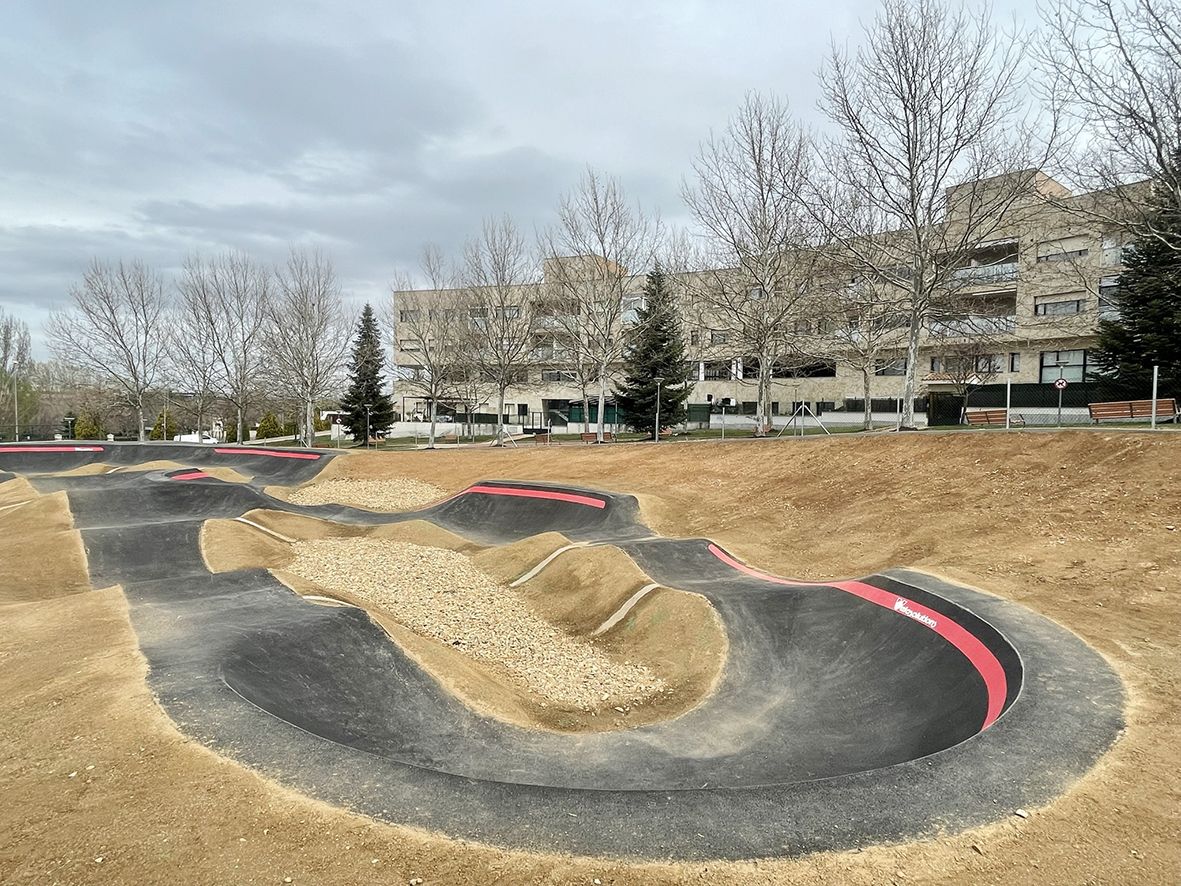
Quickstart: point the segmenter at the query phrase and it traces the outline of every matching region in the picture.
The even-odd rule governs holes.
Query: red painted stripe
[[[602,509],[607,504],[604,500],[583,495],[548,490],[487,486],[474,486],[464,490],[463,494],[474,493],[554,500],[584,505]]]
[[[199,470],[195,470],[187,473],[171,475],[170,479],[180,481],[205,478],[207,478],[211,475]]]
[[[826,583],[793,581],[777,577],[742,564],[712,542],[708,548],[714,556],[733,568],[758,579],[791,587],[833,587],[910,618],[944,638],[968,659],[984,680],[987,696],[987,711],[981,730],[987,728],[999,717],[1007,694],[1007,681],[1003,666],[991,651],[976,637],[950,618],[918,603],[860,581],[852,580]]]
[[[31,453],[29,452],[44,453],[81,452],[103,452],[104,448],[100,446],[50,446],[0,446],[0,453],[8,452]]]
[[[245,455],[254,455],[307,460],[317,460],[321,458],[320,454],[292,451],[282,451],[263,449],[255,449],[246,447],[238,448],[215,448],[214,451],[220,454]]]

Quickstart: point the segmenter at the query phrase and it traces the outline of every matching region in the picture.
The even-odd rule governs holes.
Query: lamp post
[[[66,421],[68,426],[67,431],[69,439],[74,439],[74,424],[76,421],[76,417],[70,416],[66,416],[64,420]]]
[[[655,420],[654,441],[659,444],[660,436],[660,423],[661,401],[661,387],[665,379],[664,377],[654,377],[657,386],[656,391],[656,407]]]
[[[370,449],[370,416],[372,404],[370,403],[365,403],[364,406],[366,413],[366,449]]]

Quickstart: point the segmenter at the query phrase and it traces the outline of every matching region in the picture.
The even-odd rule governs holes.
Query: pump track
[[[264,486],[310,482],[334,455],[323,451],[210,445],[70,443],[0,445],[0,483],[22,475],[41,493],[64,491],[84,544],[92,587],[122,586],[149,673],[150,688],[181,731],[220,753],[319,799],[381,819],[505,847],[627,858],[734,859],[792,855],[921,837],[980,825],[1055,798],[1095,763],[1122,729],[1123,688],[1105,660],[1072,633],[1021,605],[901,568],[855,580],[804,583],[764,573],[706,539],[663,539],[644,526],[634,497],[589,489],[508,481],[482,481],[424,510],[386,515],[343,506],[299,506],[265,494]],[[212,573],[198,544],[204,520],[238,517],[260,507],[361,526],[422,519],[483,545],[502,545],[553,530],[573,541],[615,545],[656,583],[706,596],[724,624],[730,651],[718,686],[700,705],[675,719],[627,730],[571,735],[522,728],[474,712],[418,667],[360,608],[319,606],[298,596],[263,568]],[[215,466],[234,468],[250,482],[224,482],[205,472]],[[178,469],[150,469],[160,459],[185,465]]]

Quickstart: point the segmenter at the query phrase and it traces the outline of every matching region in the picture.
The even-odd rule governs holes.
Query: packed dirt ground
[[[407,883],[421,877],[424,884],[604,883],[1177,883],[1181,873],[1181,433],[1061,432],[1055,433],[922,434],[784,441],[357,454],[335,461],[325,476],[346,479],[408,478],[432,483],[448,494],[480,478],[511,478],[562,481],[637,494],[650,524],[664,535],[708,535],[758,567],[801,578],[857,576],[899,564],[923,569],[1014,599],[1070,627],[1107,656],[1128,687],[1127,730],[1096,769],[1050,806],[973,831],[909,844],[783,860],[705,865],[637,864],[509,852],[386,825],[307,799],[184,738],[153,702],[120,590],[87,591],[75,542],[61,523],[60,501],[30,501],[0,514],[0,883]],[[43,532],[23,516],[31,508],[49,516]],[[13,486],[0,508],[32,493]]]

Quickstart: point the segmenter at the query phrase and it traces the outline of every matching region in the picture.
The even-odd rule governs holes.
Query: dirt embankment
[[[633,727],[676,717],[700,704],[718,684],[728,645],[723,627],[712,606],[697,594],[657,588],[608,626],[614,615],[651,580],[617,547],[576,547],[558,533],[547,533],[501,547],[481,547],[422,520],[375,527],[349,526],[276,511],[256,510],[237,520],[207,520],[202,529],[202,550],[211,569],[218,571],[265,567],[300,594],[317,598],[327,597],[364,608],[398,644],[443,685],[477,711],[518,725],[567,732],[599,731]],[[532,577],[512,588],[527,573]]]
[[[1067,433],[940,435],[670,446],[567,447],[531,452],[466,451],[357,455],[341,465],[360,478],[414,477],[452,491],[483,477],[553,480],[639,493],[651,525],[667,534],[708,534],[760,567],[808,577],[863,574],[892,565],[919,566],[1023,602],[1081,634],[1117,666],[1129,689],[1128,730],[1097,769],[1054,804],[986,828],[921,843],[754,864],[636,865],[503,852],[378,824],[297,796],[184,740],[152,702],[121,597],[111,591],[0,608],[0,793],[0,881],[16,883],[209,882],[337,884],[425,879],[426,884],[685,883],[922,883],[1173,884],[1181,880],[1181,449],[1181,434]],[[28,569],[25,560],[0,559],[0,579],[7,582]]]
[[[19,477],[0,483],[0,605],[29,602],[80,593],[90,589],[86,557],[80,535],[74,528],[66,494],[62,492],[45,495],[38,493],[28,481]]]

